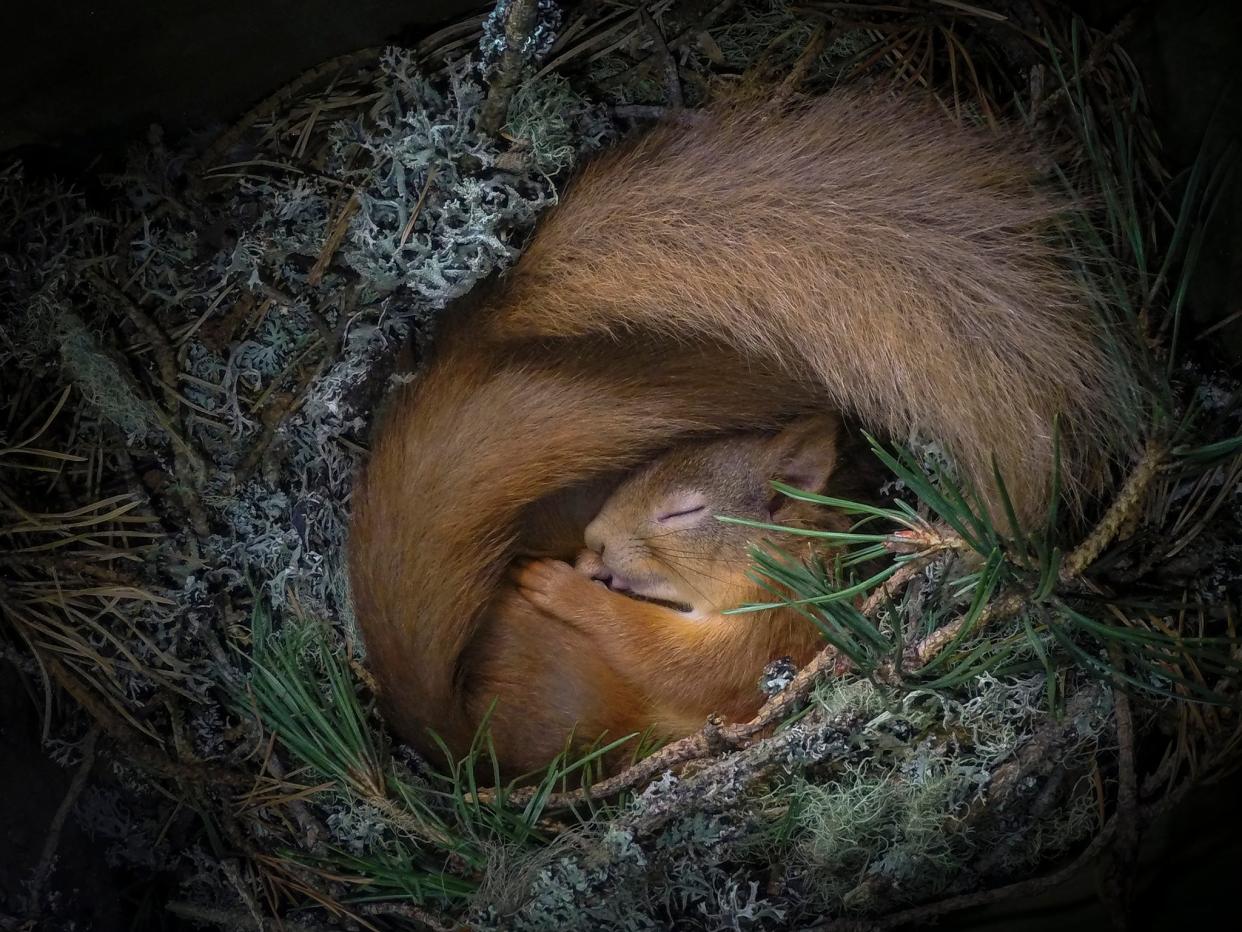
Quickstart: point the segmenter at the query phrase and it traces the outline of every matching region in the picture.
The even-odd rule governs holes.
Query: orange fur
[[[572,357],[554,347],[517,348],[479,338],[464,318],[444,338],[435,362],[416,382],[398,389],[355,495],[349,555],[352,597],[388,720],[401,735],[424,751],[435,750],[425,731],[432,727],[457,754],[467,748],[493,697],[502,696],[492,719],[494,736],[513,736],[521,759],[552,741],[558,751],[581,709],[549,704],[532,684],[568,677],[564,697],[579,696],[595,675],[573,668],[590,657],[577,633],[513,608],[511,593],[499,582],[520,540],[531,541],[531,529],[570,525],[552,535],[578,543],[561,551],[527,544],[523,551],[571,557],[580,546],[587,515],[532,505],[590,477],[633,464],[678,437],[769,424],[792,405],[808,406],[816,397],[794,380],[760,372],[737,380],[720,378],[719,368],[730,355],[724,347],[690,346],[623,354],[612,348],[575,345]],[[527,744],[520,736],[549,735]]]
[[[836,418],[803,418],[775,434],[752,433],[680,446],[635,472],[614,491],[584,532],[589,549],[579,556],[577,571],[565,563],[548,559],[520,563],[512,575],[521,595],[537,609],[590,637],[590,646],[648,700],[648,727],[667,729],[672,722],[681,722],[680,733],[699,726],[711,712],[741,721],[755,714],[762,698],[757,683],[766,664],[786,656],[801,666],[824,644],[815,627],[796,610],[779,608],[732,616],[723,612],[748,603],[771,602],[774,594],[749,578],[750,550],[772,535],[745,525],[718,521],[718,515],[792,527],[846,529],[849,521],[837,512],[775,495],[770,484],[774,478],[822,493],[838,465]],[[781,536],[780,548],[793,554],[828,556],[805,538]],[[833,484],[835,494],[848,494],[849,478]]]
[[[473,313],[452,320],[430,369],[394,398],[355,494],[349,565],[355,606],[390,724],[424,751],[430,726],[458,753],[468,744],[483,711],[499,696],[494,725],[506,763],[519,768],[567,735],[566,723],[585,709],[612,735],[652,716],[628,671],[601,662],[577,628],[536,613],[502,578],[517,552],[563,557],[585,520],[561,493],[576,486],[583,501],[597,500],[618,473],[684,437],[767,426],[810,406],[834,407],[902,440],[913,433],[940,439],[992,505],[991,462],[994,454],[1022,517],[1036,518],[1047,503],[1054,420],[1061,420],[1066,485],[1089,491],[1128,436],[1123,424],[1136,393],[1123,365],[1101,350],[1086,309],[1087,297],[1046,234],[1067,206],[1036,191],[1028,158],[993,137],[959,129],[927,109],[874,94],[842,93],[778,114],[752,104],[721,107],[689,126],[664,125],[586,166],[566,198],[543,222],[523,257]],[[540,536],[558,526],[555,546]]]
[[[1036,189],[1031,159],[1010,142],[984,132],[960,129],[932,110],[878,94],[841,91],[774,116],[764,100],[723,107],[690,126],[664,124],[624,149],[585,166],[562,204],[549,216],[510,278],[496,327],[508,335],[660,334],[674,339],[726,333],[730,342],[756,361],[804,372],[826,389],[836,406],[874,429],[902,439],[916,433],[942,441],[987,500],[994,499],[993,456],[1023,517],[1039,516],[1052,474],[1054,421],[1060,416],[1066,479],[1073,492],[1099,482],[1105,456],[1121,438],[1132,385],[1122,362],[1103,353],[1085,306],[1084,285],[1067,271],[1057,241],[1047,234],[1069,205]]]

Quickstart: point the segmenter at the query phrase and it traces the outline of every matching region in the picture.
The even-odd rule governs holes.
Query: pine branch
[[[1115,538],[1121,530],[1131,523],[1134,516],[1145,503],[1147,495],[1166,458],[1166,450],[1163,443],[1153,440],[1148,445],[1142,457],[1131,472],[1114,501],[1094,529],[1062,562],[1060,576],[1062,583],[1069,583],[1081,576]]]
[[[711,718],[700,732],[674,742],[614,776],[582,788],[549,796],[545,807],[553,811],[574,807],[587,801],[607,799],[645,785],[660,774],[696,761],[750,748],[755,739],[798,711],[821,679],[857,669],[854,664],[831,645],[826,647],[802,669],[785,689],[767,701],[753,720],[731,726]],[[1163,460],[1163,447],[1153,443],[1130,475],[1114,503],[1099,523],[1062,562],[1061,582],[1072,583],[1086,570],[1142,501]],[[873,620],[939,551],[969,549],[963,540],[945,528],[901,531],[897,537],[904,547],[920,551],[871,593],[861,608],[862,615]],[[917,673],[957,640],[967,620],[965,616],[941,627],[904,651],[901,675]],[[1020,614],[1030,603],[1030,593],[1014,592],[992,600],[974,622],[976,633],[984,627]],[[891,660],[877,667],[873,677],[878,681],[896,685],[903,679]],[[534,796],[534,789],[518,789],[505,797],[510,806],[523,806]],[[484,790],[477,795],[480,802],[490,803],[498,797]]]
[[[804,746],[811,745],[816,748],[816,763],[841,762],[861,752],[850,740],[863,721],[854,711],[849,711],[829,720],[813,711],[797,724],[750,744],[743,753],[727,754],[709,763],[652,797],[621,823],[639,838],[649,838],[671,820],[692,811],[725,811],[750,792],[755,783],[775,770],[805,757]]]

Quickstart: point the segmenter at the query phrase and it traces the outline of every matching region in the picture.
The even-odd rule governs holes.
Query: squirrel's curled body
[[[770,425],[817,404],[841,410],[873,431],[904,439],[914,433],[939,440],[995,510],[994,462],[1022,519],[1037,519],[1046,505],[1058,433],[1063,482],[1072,491],[1090,490],[1127,434],[1128,415],[1137,395],[1123,360],[1103,348],[1082,282],[1069,271],[1050,230],[1068,205],[1038,190],[1029,157],[993,136],[958,127],[928,108],[872,93],[839,92],[778,114],[764,103],[726,105],[686,124],[666,123],[585,166],[563,201],[542,222],[524,256],[470,313],[448,320],[433,364],[393,398],[355,494],[349,565],[355,607],[389,721],[404,738],[427,750],[430,727],[460,754],[495,696],[494,734],[517,764],[561,746],[577,715],[615,736],[643,718],[645,700],[593,654],[583,634],[558,628],[516,597],[503,575],[518,552],[571,559],[602,482],[684,437]]]

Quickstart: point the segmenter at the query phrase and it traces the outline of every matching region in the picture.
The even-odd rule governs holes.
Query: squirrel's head
[[[804,417],[776,432],[753,432],[681,446],[638,469],[618,486],[585,530],[587,550],[579,559],[577,568],[625,595],[666,604],[692,615],[705,615],[734,607],[754,597],[754,585],[747,577],[751,546],[770,534],[761,530],[717,520],[718,515],[793,526],[813,526],[826,509],[784,497],[771,487],[774,479],[800,489],[822,492],[837,462],[839,420],[829,416]]]

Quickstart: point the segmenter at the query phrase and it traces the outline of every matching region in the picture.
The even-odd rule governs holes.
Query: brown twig
[[[504,34],[505,46],[496,68],[496,74],[490,81],[488,94],[480,110],[479,125],[482,131],[489,135],[496,135],[505,124],[511,99],[519,83],[527,61],[525,49],[537,26],[538,0],[511,0],[505,23]]]
[[[663,72],[668,105],[676,110],[684,107],[684,97],[679,73],[675,59],[659,27],[644,7],[640,6],[638,11],[641,24],[650,37],[653,45],[655,56],[659,59]]]
[[[860,752],[849,738],[862,723],[856,712],[850,710],[831,720],[825,720],[815,710],[797,725],[749,744],[744,753],[727,754],[712,761],[691,775],[680,780],[625,818],[623,823],[638,837],[648,837],[671,819],[685,813],[690,808],[722,811],[734,803],[758,781],[778,767],[799,756],[804,745],[811,744],[817,747],[816,762],[840,761]]]
[[[967,620],[964,616],[937,629],[918,642],[910,646],[904,653],[901,672],[913,672],[925,666],[959,637]],[[1012,617],[1020,612],[1027,604],[1025,593],[1012,593],[989,603],[977,617],[974,627],[976,631],[995,621]],[[896,683],[900,677],[899,672],[892,663],[886,662],[876,669],[875,678],[882,682]]]
[[[312,321],[323,337],[324,350],[317,364],[307,367],[302,373],[293,391],[286,395],[280,405],[264,413],[263,418],[264,427],[259,436],[235,471],[234,482],[239,484],[245,481],[259,465],[278,432],[292,415],[299,410],[317,381],[336,360],[336,354],[350,318],[356,297],[356,289],[350,287],[346,292],[339,309],[335,328],[329,328],[318,310],[310,309]]]
[[[738,0],[725,0],[712,8],[697,21],[689,26],[665,43],[670,53],[680,49],[695,36],[709,27],[722,15],[735,5]],[[659,53],[654,51],[642,59],[603,80],[601,84],[606,87],[622,84],[634,74],[649,65]]]
[[[670,113],[670,108],[662,105],[624,104],[609,107],[609,113],[611,117],[618,119],[637,120],[642,121],[662,119]]]
[[[86,276],[93,286],[113,304],[124,312],[140,335],[150,344],[160,375],[160,381],[164,387],[165,403],[170,414],[175,415],[180,404],[173,391],[178,381],[179,367],[176,362],[176,351],[170,339],[144,309],[118,286],[94,269],[87,269]]]
[[[125,749],[127,761],[159,776],[216,786],[247,788],[251,781],[246,775],[201,762],[191,764],[171,759],[145,741],[133,728],[113,712],[64,668],[55,657],[44,656],[39,659],[51,678],[85,711],[89,714],[109,737]]]
[[[242,875],[236,859],[224,859],[221,865],[226,876],[233,885],[245,907],[256,932],[265,932],[267,921],[249,884]]]
[[[200,175],[215,164],[232,146],[236,145],[247,130],[261,119],[294,100],[304,96],[310,86],[329,75],[359,72],[373,66],[378,61],[383,50],[379,48],[367,48],[339,56],[314,67],[262,100],[214,140],[208,148],[187,168],[187,174],[195,184],[201,182]]]
[[[361,915],[375,917],[397,917],[414,921],[435,932],[450,932],[461,927],[443,923],[432,913],[409,902],[377,902],[350,906],[352,911]]]
[[[204,538],[210,530],[206,512],[198,492],[206,482],[207,470],[205,459],[181,424],[181,400],[176,390],[180,371],[176,358],[176,350],[168,336],[140,305],[114,283],[95,270],[86,270],[86,277],[105,298],[124,312],[136,329],[150,344],[159,374],[167,420],[165,426],[173,449],[175,470],[181,493],[178,497],[196,534]]]
[[[1136,737],[1131,704],[1122,681],[1117,677],[1113,690],[1114,717],[1118,743],[1118,785],[1114,820],[1117,826],[1116,840],[1105,857],[1101,875],[1100,894],[1112,905],[1109,913],[1115,928],[1127,929],[1134,868],[1137,859],[1140,835],[1135,744]],[[1110,645],[1111,660],[1115,668],[1121,669],[1125,662],[1119,646]]]
[[[322,839],[329,837],[326,829],[315,816],[303,800],[297,797],[286,799],[285,804],[294,820],[303,833],[306,848],[316,852],[320,849]],[[285,782],[287,772],[273,746],[269,748],[265,763],[266,768],[277,781]]]
[[[1134,14],[1132,10],[1121,18],[1108,33],[1102,35],[1092,48],[1082,65],[1074,75],[1069,76],[1070,81],[1079,81],[1091,73],[1100,65],[1104,58],[1130,30],[1134,24]],[[1068,83],[1060,87],[1044,98],[1033,115],[1033,119],[1037,120],[1046,114],[1049,110],[1063,99],[1068,97],[1072,88]]]
[[[307,276],[307,283],[312,287],[318,287],[328,267],[344,239],[348,231],[350,221],[361,205],[361,199],[356,192],[351,194],[328,229],[324,244],[315,262]]]
[[[421,213],[430,190],[436,178],[438,170],[437,166],[432,166],[428,171],[426,178],[415,205],[401,233],[398,244],[398,249],[405,246]]]
[[[1057,793],[1067,779],[1078,778],[1065,764],[1075,742],[1082,742],[1084,716],[1102,717],[1107,714],[1104,689],[1097,684],[1087,684],[1068,701],[1059,716],[1050,719],[1005,762],[992,773],[985,790],[953,824],[953,832],[969,832],[990,816],[1003,818],[1011,824],[1020,805],[1026,815],[1021,824],[1003,833],[1003,837],[973,865],[977,874],[987,876],[1015,852],[1023,851],[1029,844],[1028,836],[1037,820],[1043,817],[1056,802]]]
[[[780,85],[774,96],[776,101],[786,100],[798,91],[806,80],[815,62],[827,47],[837,33],[822,22],[815,29],[811,38]]]
[[[169,901],[164,908],[174,915],[199,923],[213,925],[232,931],[253,925],[253,917],[246,910],[209,907],[183,901]],[[337,927],[291,919],[286,917],[279,920],[264,921],[261,927],[262,932],[281,930],[285,932],[340,932]]]
[[[1076,579],[1094,562],[1143,505],[1152,483],[1163,465],[1166,453],[1163,443],[1153,439],[1147,446],[1143,456],[1130,474],[1114,501],[1092,532],[1072,551],[1063,560],[1060,571],[1060,578],[1063,583]]]

